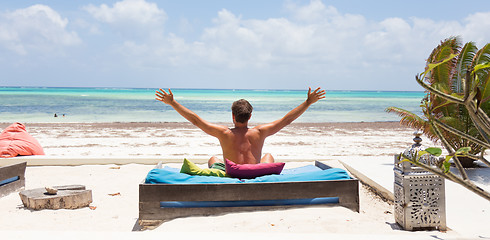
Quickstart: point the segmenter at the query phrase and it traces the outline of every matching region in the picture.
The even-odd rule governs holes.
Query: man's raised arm
[[[217,137],[227,129],[226,127],[210,123],[206,121],[200,117],[195,113],[185,107],[179,103],[174,99],[172,91],[168,88],[168,94],[165,90],[159,89],[156,93],[156,100],[160,101],[173,107],[177,112],[194,125],[201,129],[206,133],[213,136]]]
[[[291,123],[300,116],[314,103],[321,99],[325,98],[325,91],[319,87],[312,92],[310,87],[308,93],[307,100],[294,109],[289,112],[282,118],[267,124],[257,126],[257,129],[266,137],[275,134],[283,128]]]

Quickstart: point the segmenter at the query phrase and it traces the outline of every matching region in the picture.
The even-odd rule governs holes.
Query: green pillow
[[[227,172],[217,169],[207,169],[209,168],[203,169],[199,168],[199,167],[190,161],[186,159],[184,159],[184,161],[180,171],[181,173],[185,173],[191,175],[209,176],[226,177],[230,177],[225,173]]]

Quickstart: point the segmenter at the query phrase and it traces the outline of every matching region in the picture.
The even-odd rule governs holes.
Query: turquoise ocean
[[[43,123],[62,122],[185,122],[186,120],[168,106],[154,99],[156,89],[126,88],[59,88],[37,87],[0,87],[0,122],[39,122]],[[172,89],[175,98],[182,104],[210,122],[231,122],[231,105],[233,101],[243,98],[248,100],[254,107],[251,124],[269,122],[277,119],[283,116],[306,99],[307,90],[256,90]],[[420,110],[420,101],[425,94],[421,92],[375,91],[327,91],[326,98],[311,106],[309,110],[295,122],[319,123],[324,122],[355,122],[398,121],[399,117],[384,111],[386,107],[393,106],[400,107],[419,114]]]

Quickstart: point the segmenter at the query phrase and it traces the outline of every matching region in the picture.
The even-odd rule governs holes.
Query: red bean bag
[[[39,142],[28,133],[27,132],[25,126],[21,123],[14,123],[2,131],[0,135],[0,157],[5,158],[14,157],[20,155],[44,155],[44,152]]]

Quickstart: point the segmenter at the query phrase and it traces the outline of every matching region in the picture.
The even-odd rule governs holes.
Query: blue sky
[[[474,41],[480,47],[490,42],[490,9],[488,1],[401,1],[396,0],[364,1],[319,0],[305,1],[294,0],[206,1],[191,0],[169,1],[133,0],[111,1],[106,0],[80,1],[53,0],[49,1],[0,1],[0,86],[95,87],[192,88],[259,89],[301,89],[317,86],[333,90],[423,90],[415,83],[414,76],[423,70],[426,58],[442,39],[452,36],[461,36],[463,42]]]

